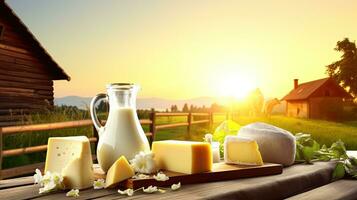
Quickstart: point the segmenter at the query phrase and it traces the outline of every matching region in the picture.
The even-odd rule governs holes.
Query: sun
[[[217,90],[218,96],[227,97],[233,97],[239,100],[246,98],[249,93],[250,92],[257,87],[254,80],[254,77],[245,76],[237,74],[235,75],[229,75],[221,78],[221,79],[217,85]]]

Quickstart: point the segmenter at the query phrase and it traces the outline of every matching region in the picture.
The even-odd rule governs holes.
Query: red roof
[[[337,86],[341,89],[341,94],[344,94],[340,97],[349,98],[351,98],[351,95],[348,93],[340,86],[333,80],[330,78],[324,78],[322,79],[316,80],[299,84],[297,88],[289,92],[282,100],[303,100],[307,99],[318,89],[322,86],[329,81],[331,81],[335,82]]]
[[[26,35],[26,36],[37,50],[41,53],[43,57],[49,64],[50,69],[54,72],[54,75],[53,80],[62,80],[64,79],[69,81],[71,79],[70,78],[66,73],[53,59],[49,54],[42,46],[32,33],[29,30],[26,26],[21,20],[3,0],[0,0],[0,4],[4,10],[8,15],[18,26]]]

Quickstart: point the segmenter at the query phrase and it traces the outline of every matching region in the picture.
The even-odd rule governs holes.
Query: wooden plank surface
[[[80,191],[80,195],[77,199],[99,199],[103,200],[112,199],[176,199],[174,200],[212,199],[283,199],[327,184],[331,182],[331,175],[335,165],[333,162],[318,162],[311,165],[299,164],[284,169],[282,174],[251,178],[247,178],[234,180],[196,184],[183,184],[181,189],[177,191],[171,191],[168,187],[166,193],[162,194],[146,194],[138,190],[133,197],[128,197],[118,194],[115,189],[107,189],[97,190],[89,189]],[[47,195],[38,195],[38,186],[34,185],[26,185],[17,187],[8,187],[5,189],[0,189],[0,200],[4,199],[9,200],[40,199],[67,199],[65,196],[65,191]],[[12,180],[2,180],[0,185],[5,184],[11,184]],[[19,182],[18,178],[15,182]]]
[[[44,162],[42,162],[40,163],[30,164],[22,166],[10,168],[9,169],[5,169],[1,170],[1,178],[3,179],[16,176],[24,175],[28,174],[33,173],[36,168],[37,170],[37,168],[42,170],[44,167]]]
[[[346,200],[353,200],[357,199],[357,181],[355,180],[341,180],[334,182],[315,189],[294,196],[288,199],[291,200],[301,200],[299,199],[305,200],[303,199],[310,200],[320,200],[318,199],[325,200],[341,199]]]
[[[277,174],[281,174],[283,169],[282,165],[278,164],[265,163],[263,166],[255,166],[233,165],[229,165],[222,162],[220,163],[214,163],[213,166],[212,171],[203,173],[193,174],[186,174],[167,171],[162,171],[169,177],[169,181],[156,181],[151,175],[149,178],[141,179],[129,179],[121,183],[120,186],[126,188],[130,188],[137,189],[143,187],[147,187],[153,185],[161,187],[170,186],[179,182],[183,184],[205,183],[210,182],[236,179],[243,178],[263,176]],[[98,165],[94,165],[94,170],[96,179],[105,179],[105,174]]]
[[[0,192],[3,189],[11,188],[16,187],[27,185],[33,185],[34,181],[34,180],[32,176],[27,176],[29,177],[25,177],[9,179],[1,180],[0,185]]]

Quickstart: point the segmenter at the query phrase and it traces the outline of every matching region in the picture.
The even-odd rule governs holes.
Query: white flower
[[[169,177],[163,173],[162,172],[158,172],[157,175],[154,175],[153,178],[158,181],[165,181],[169,180]]]
[[[124,195],[133,196],[134,192],[134,190],[129,188],[130,189],[127,189],[123,191],[119,189],[118,192],[120,194]]]
[[[66,193],[67,198],[68,197],[79,197],[79,190],[77,189],[73,189],[71,190]]]
[[[167,191],[163,189],[158,189],[158,192],[163,193],[165,193]]]
[[[36,184],[40,184],[42,181],[42,174],[40,170],[38,169],[36,169],[35,172],[34,176],[33,174],[34,179],[34,183]]]
[[[39,194],[47,193],[55,190],[57,186],[53,181],[49,181],[51,182],[46,183],[43,188],[40,188],[39,190]]]
[[[94,180],[93,185],[94,189],[103,189],[105,185],[105,183],[104,179],[99,179],[95,181]]]
[[[50,191],[47,191],[43,188],[39,188],[39,194],[43,194],[48,192]]]
[[[150,177],[149,175],[143,174],[137,174],[132,177],[134,179],[146,179]]]
[[[204,140],[205,142],[212,143],[213,139],[213,135],[209,133],[205,134]]]
[[[34,175],[35,183],[36,184],[40,184],[41,188],[39,189],[39,193],[41,194],[50,192],[55,191],[59,189],[64,189],[63,178],[60,174],[56,173],[52,173],[48,171],[46,172],[44,176],[42,176],[40,170],[36,169],[36,174]]]
[[[62,185],[63,180],[63,176],[58,173],[52,173],[51,179],[55,184],[59,186]]]
[[[177,190],[181,187],[181,183],[179,181],[179,183],[171,185],[171,190]]]
[[[143,192],[148,193],[153,193],[158,191],[158,188],[155,186],[150,185],[149,187],[145,188],[143,188]]]
[[[143,152],[138,153],[140,154],[135,155],[134,160],[133,158],[130,162],[135,172],[143,173],[148,174],[154,173],[156,170],[156,168],[154,158],[154,154],[151,152],[147,153]]]
[[[50,181],[51,183],[52,175],[50,171],[47,171],[43,177],[42,176],[42,181],[40,183],[41,186],[45,186],[44,185],[49,183]]]

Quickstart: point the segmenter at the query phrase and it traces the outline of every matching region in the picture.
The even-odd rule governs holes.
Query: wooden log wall
[[[52,73],[47,66],[47,62],[35,49],[25,34],[22,33],[23,30],[16,25],[5,13],[0,13],[0,25],[4,26],[2,36],[0,39],[0,126],[9,125],[13,125],[15,121],[22,120],[24,119],[18,116],[29,113],[48,109],[53,106],[53,78]]]

